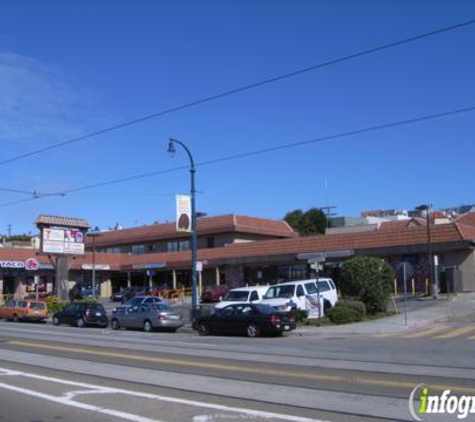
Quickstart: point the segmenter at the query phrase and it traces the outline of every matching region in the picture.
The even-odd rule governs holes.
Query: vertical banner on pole
[[[176,230],[180,232],[192,232],[191,221],[191,197],[188,195],[176,195]]]

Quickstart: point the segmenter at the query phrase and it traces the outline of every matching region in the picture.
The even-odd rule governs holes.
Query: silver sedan
[[[141,304],[141,305],[120,309],[111,317],[111,325],[112,329],[117,330],[122,327],[127,328],[142,329],[147,332],[151,332],[158,328],[174,332],[179,328],[183,326],[184,322],[181,314],[176,313],[172,308],[165,304]]]

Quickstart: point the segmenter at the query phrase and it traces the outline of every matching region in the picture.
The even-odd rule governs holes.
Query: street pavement
[[[245,337],[221,336],[200,337],[187,327],[176,333],[148,333],[132,331],[36,324],[0,322],[0,421],[109,421],[128,420],[140,422],[233,422],[237,420],[261,421],[332,422],[410,421],[408,398],[413,388],[423,382],[436,391],[450,389],[460,394],[475,395],[475,366],[473,355],[475,340],[474,295],[462,295],[453,300],[411,301],[408,306],[408,326],[401,315],[379,320],[341,326],[303,327],[282,337],[250,339]],[[425,420],[458,420],[442,414],[438,419],[426,417]],[[105,306],[110,310],[115,304],[108,302]]]

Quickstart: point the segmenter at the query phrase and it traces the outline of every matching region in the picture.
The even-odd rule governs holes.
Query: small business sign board
[[[131,267],[134,269],[143,269],[147,270],[152,269],[164,268],[166,265],[166,263],[146,263],[142,264],[135,264]]]
[[[326,258],[326,256],[324,252],[317,252],[313,253],[301,253],[297,255],[298,259],[305,260],[306,260],[310,263],[315,263],[324,262]]]
[[[191,212],[192,214],[191,205],[191,197],[187,195],[176,195],[176,230],[179,232],[192,232],[191,221]]]
[[[80,267],[84,270],[93,270],[93,269],[97,271],[106,271],[110,270],[110,265],[102,264],[95,264],[94,266],[91,264],[84,264]]]
[[[15,269],[24,269],[30,271],[34,271],[39,270],[40,266],[36,258],[29,258],[25,261],[0,261],[0,268]]]
[[[85,234],[83,230],[66,227],[46,227],[42,229],[42,252],[46,253],[80,255],[84,254],[85,248]]]

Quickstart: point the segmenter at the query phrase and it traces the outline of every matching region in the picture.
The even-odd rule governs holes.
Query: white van
[[[229,305],[243,303],[259,303],[262,299],[264,295],[268,290],[269,286],[252,286],[250,287],[242,287],[238,288],[230,289],[225,296],[215,307],[215,309],[219,309]]]
[[[332,280],[327,278],[321,278],[318,285],[320,292],[320,303],[318,303],[318,294],[316,281],[311,279],[286,282],[269,287],[263,299],[260,303],[269,305],[283,311],[289,311],[293,309],[299,309],[308,311],[308,318],[318,318],[320,314],[319,309],[322,309],[321,315],[323,316],[324,312],[334,306],[337,302],[336,289]]]

